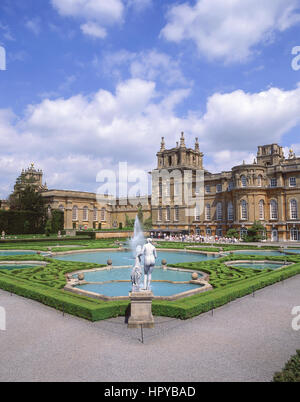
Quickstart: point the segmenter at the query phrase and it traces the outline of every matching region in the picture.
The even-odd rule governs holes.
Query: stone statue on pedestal
[[[140,282],[142,274],[141,263],[142,252],[142,248],[139,244],[136,248],[136,253],[135,264],[132,270],[131,276],[132,288],[132,292],[139,292],[140,290]]]
[[[147,243],[143,246],[142,253],[144,256],[144,290],[150,290],[151,278],[152,272],[154,268],[157,255],[156,248],[153,246],[151,238],[147,238]]]

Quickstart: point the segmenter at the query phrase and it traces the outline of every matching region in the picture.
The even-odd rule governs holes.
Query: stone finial
[[[176,144],[176,148],[179,148],[179,142],[177,140]]]
[[[294,159],[296,157],[294,152],[293,149],[290,149],[289,152],[289,159]]]
[[[199,145],[198,137],[196,137],[195,142],[195,151],[199,151],[200,150]]]
[[[164,151],[165,149],[165,142],[164,137],[162,137],[161,144],[161,146],[160,151]]]
[[[184,132],[181,133],[180,143],[180,147],[185,147],[185,141]]]

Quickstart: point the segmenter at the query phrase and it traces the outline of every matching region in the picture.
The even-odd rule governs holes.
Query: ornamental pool
[[[72,253],[72,254],[56,256],[56,259],[65,261],[86,262],[91,263],[106,264],[108,259],[112,259],[113,266],[124,266],[133,265],[134,259],[130,251],[100,251],[98,252],[92,252]],[[204,261],[216,258],[214,255],[209,255],[197,253],[180,252],[162,251],[157,250],[158,257],[156,261],[156,266],[161,266],[161,260],[166,259],[167,263],[170,264],[185,262],[191,262]]]
[[[23,255],[33,255],[38,253],[35,251],[22,251],[6,250],[4,251],[0,251],[0,257],[4,256],[8,256]]]
[[[257,262],[249,263],[247,262],[243,263],[237,262],[239,263],[230,263],[231,268],[232,267],[239,268],[248,268],[260,270],[267,269],[272,269],[272,270],[280,268],[284,265],[283,264],[269,263],[262,262],[256,261]]]
[[[18,269],[23,269],[34,268],[39,266],[41,265],[30,263],[32,264],[0,264],[0,271],[3,270],[9,270],[7,271]]]
[[[129,280],[131,275],[132,268],[114,268],[109,270],[87,271],[84,273],[85,281],[90,282],[102,282],[118,280]],[[170,269],[165,270],[161,268],[155,268],[152,273],[152,280],[158,280],[165,281],[163,280],[174,281],[191,281],[191,271],[181,271]],[[197,274],[201,277],[203,275],[200,273]],[[76,273],[73,277],[77,277]]]
[[[279,251],[273,250],[236,250],[238,251],[233,251],[229,253],[229,254],[234,253],[232,254],[250,255],[270,256],[283,256],[286,254]],[[226,253],[227,255],[228,253],[228,252]]]
[[[79,289],[99,294],[103,294],[109,297],[127,296],[131,288],[131,283],[127,282],[114,282],[116,283],[92,284],[87,284],[75,286],[78,290]],[[151,282],[151,289],[154,295],[158,296],[171,296],[175,294],[182,293],[191,290],[196,289],[204,285],[188,284],[189,283],[180,284],[161,282]]]

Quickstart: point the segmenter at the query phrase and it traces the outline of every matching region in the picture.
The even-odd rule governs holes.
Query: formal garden
[[[99,256],[113,256],[109,268],[120,264],[123,254],[127,256],[127,264],[133,264],[128,259],[128,244],[124,239],[116,238],[95,240],[93,231],[80,232],[68,237],[63,229],[63,216],[60,211],[52,211],[50,216],[47,212],[40,197],[30,185],[23,188],[17,188],[10,198],[11,211],[0,210],[0,230],[2,234],[0,242],[0,289],[34,300],[63,312],[94,322],[128,314],[130,303],[129,297],[121,300],[103,300],[66,291],[65,287],[71,275],[79,271],[90,272],[107,266],[108,262]],[[272,246],[261,244],[232,244],[184,242],[159,240],[154,242],[159,254],[173,257],[164,262],[165,266],[205,276],[211,286],[209,290],[174,300],[154,299],[152,303],[153,315],[177,318],[184,320],[215,309],[241,297],[254,294],[258,290],[296,275],[300,274],[300,249]],[[274,381],[299,381],[299,351],[287,363],[282,372],[275,374]],[[127,219],[127,230],[132,228],[133,222]],[[156,265],[162,265],[161,258]]]
[[[61,242],[29,243],[8,244],[0,244],[0,255],[6,250],[7,254],[0,256],[0,263],[9,262],[25,263],[30,262],[47,264],[30,267],[10,269],[0,269],[0,288],[19,295],[36,300],[42,303],[74,315],[93,321],[124,315],[129,305],[129,301],[105,301],[93,299],[64,291],[63,289],[67,281],[66,274],[80,270],[88,270],[103,267],[105,264],[71,261],[62,261],[56,258],[56,253],[80,251],[85,252],[92,250],[119,249],[119,243],[118,239],[106,240],[73,240]],[[198,261],[175,264],[170,262],[169,266],[205,273],[209,275],[209,282],[213,288],[209,291],[174,301],[153,300],[153,311],[154,315],[166,316],[186,319],[218,307],[238,298],[250,294],[264,287],[286,279],[300,273],[300,254],[289,255],[282,253],[282,255],[257,255],[251,254],[252,250],[258,251],[262,250],[251,245],[248,253],[244,254],[247,247],[243,245],[243,254],[237,253],[238,245],[232,253],[233,246],[228,246],[230,253],[224,256],[225,246],[217,258],[205,260],[199,258],[208,250],[216,252],[220,247],[202,247],[198,246],[192,250],[195,256],[195,251],[200,252]],[[282,262],[283,267],[276,269],[260,269],[227,265],[229,261],[234,264],[234,261],[257,261]],[[156,245],[159,251],[164,248],[178,250],[181,244],[161,243]],[[14,254],[13,250],[22,251],[23,255],[7,255]],[[190,254],[190,250],[186,250],[186,255]],[[74,259],[76,260],[76,254],[72,254]]]

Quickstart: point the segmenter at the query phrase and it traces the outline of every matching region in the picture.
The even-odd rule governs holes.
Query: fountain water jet
[[[136,256],[136,250],[138,246],[141,246],[141,248],[144,246],[145,242],[144,233],[140,222],[138,218],[138,216],[136,216],[134,226],[134,234],[132,238],[130,240],[130,246],[134,259]]]

